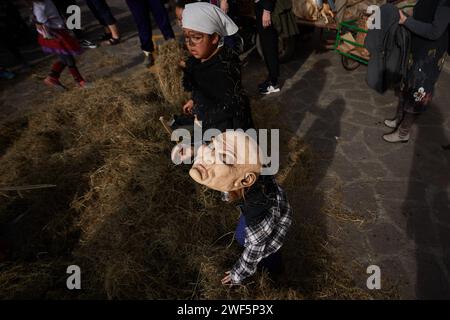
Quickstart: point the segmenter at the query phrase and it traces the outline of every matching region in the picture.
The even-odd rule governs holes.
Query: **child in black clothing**
[[[215,129],[222,131],[228,129],[241,129],[246,130],[253,127],[253,123],[248,98],[243,89],[241,81],[241,74],[239,57],[233,50],[223,45],[223,37],[235,34],[238,28],[231,19],[216,6],[206,3],[187,4],[183,12],[183,29],[187,47],[192,56],[188,60],[185,67],[183,83],[186,90],[192,93],[192,98],[184,105],[183,110],[186,114],[192,115],[197,121],[202,121],[202,130]]]

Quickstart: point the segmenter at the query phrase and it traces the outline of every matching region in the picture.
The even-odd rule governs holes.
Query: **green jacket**
[[[295,18],[294,14],[292,12],[292,0],[276,0],[275,6],[272,15],[272,21],[275,28],[278,32],[279,36],[283,38],[287,38],[298,34],[299,32],[297,24]]]

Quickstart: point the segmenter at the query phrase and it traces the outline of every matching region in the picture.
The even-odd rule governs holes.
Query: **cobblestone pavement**
[[[367,87],[365,80],[366,67],[362,66],[351,73],[342,67],[339,55],[333,52],[317,53],[310,48],[318,48],[317,43],[309,43],[300,48],[295,60],[282,66],[283,87],[281,93],[264,98],[268,102],[273,102],[280,106],[280,122],[289,124],[290,129],[309,143],[320,158],[318,188],[329,194],[340,195],[344,208],[361,220],[361,224],[338,225],[333,217],[324,217],[328,239],[340,248],[349,265],[355,263],[365,267],[374,264],[381,268],[381,273],[397,284],[401,298],[450,298],[450,150],[448,150],[450,134],[450,71],[447,66],[441,77],[432,107],[419,121],[408,144],[393,145],[385,143],[380,136],[391,131],[383,125],[383,120],[394,115],[397,101],[393,92],[382,96]],[[255,71],[245,73],[245,85],[252,91],[258,81],[264,79],[264,67],[260,60],[248,68]],[[361,283],[365,278],[361,275]]]
[[[408,144],[390,145],[383,142],[381,136],[390,130],[381,123],[395,113],[396,99],[392,92],[382,96],[369,89],[365,82],[365,66],[349,73],[343,69],[338,55],[332,52],[316,52],[317,44],[312,40],[306,44],[299,43],[294,60],[283,65],[281,70],[283,85],[282,92],[262,99],[280,105],[279,120],[311,145],[318,158],[315,184],[321,195],[331,195],[339,198],[344,208],[357,223],[338,223],[336,217],[322,215],[324,232],[331,243],[340,250],[346,264],[366,267],[372,264],[379,265],[384,276],[397,284],[401,298],[450,298],[450,152],[448,148],[450,135],[450,69],[447,65],[441,77],[433,105],[420,119]],[[118,18],[125,42],[117,46],[91,50],[80,58],[80,70],[91,80],[113,76],[122,77],[140,67],[142,59],[133,22],[122,1],[116,0],[110,2]],[[27,104],[30,98],[38,96],[42,99],[48,99],[52,93],[41,83],[49,65],[43,63],[32,72],[8,83],[2,82],[0,97],[0,122],[35,106]],[[263,61],[254,55],[244,70],[244,84],[251,95],[256,95],[256,85],[266,76]],[[308,216],[321,215],[316,195],[304,196],[290,194],[296,212],[308,212]],[[91,19],[88,24],[88,35],[92,38],[101,31]],[[355,283],[365,287],[366,273],[355,274]],[[70,83],[69,76],[64,76],[63,81]],[[101,64],[91,62],[107,61]]]

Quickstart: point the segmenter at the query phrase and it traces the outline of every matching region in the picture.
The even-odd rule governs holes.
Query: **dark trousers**
[[[261,260],[258,265],[258,268],[266,269],[270,273],[276,274],[276,273],[280,272],[282,263],[281,254],[279,250],[267,257]],[[246,226],[245,216],[241,215],[235,232],[235,236],[238,243],[243,247],[245,242],[246,232],[245,230]]]
[[[66,20],[69,18],[69,14],[67,13],[67,9],[68,7],[73,5],[77,5],[77,4],[76,0],[53,0],[54,4],[61,16],[62,17]],[[71,31],[75,34],[76,38],[80,40],[81,39],[83,38],[83,35],[80,29],[72,29]]]
[[[151,11],[155,20],[165,39],[170,39],[175,38],[174,32],[173,32],[167,12],[161,0],[125,0],[133,16],[136,26],[137,26],[142,50],[145,51],[150,52],[154,51],[154,45],[152,39],[152,27],[150,15],[150,11]]]
[[[262,22],[263,8],[260,3],[256,3],[255,8],[256,19],[257,29],[260,39],[264,58],[269,74],[269,80],[276,84],[278,81],[279,71],[278,48],[278,35],[276,30],[273,25],[266,28],[263,27]]]
[[[77,67],[76,68],[76,63],[74,57],[71,55],[58,55],[59,59],[58,61],[54,62],[51,69],[50,76],[55,79],[59,79],[61,74],[66,67],[68,67],[69,71],[73,77],[75,81],[79,83],[84,80]]]
[[[116,20],[112,14],[109,6],[106,2],[105,0],[86,0],[86,3],[93,14],[100,24],[104,26],[108,26],[111,25],[116,24]]]

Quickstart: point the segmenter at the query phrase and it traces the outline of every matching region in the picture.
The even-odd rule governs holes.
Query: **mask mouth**
[[[191,169],[191,175],[195,180],[195,177],[199,179],[197,180],[203,181],[207,179],[208,177],[208,173],[206,169],[203,165],[199,164],[195,164]],[[192,176],[193,175],[195,176]]]

